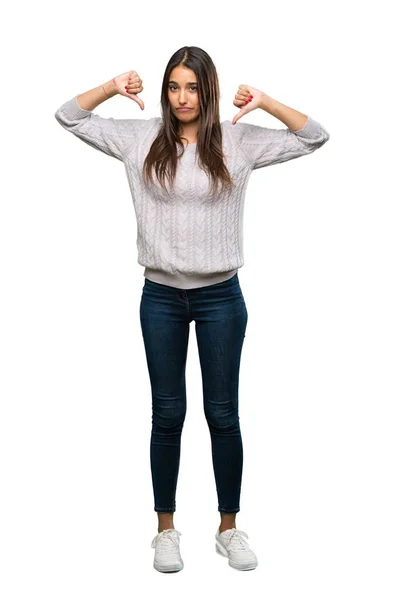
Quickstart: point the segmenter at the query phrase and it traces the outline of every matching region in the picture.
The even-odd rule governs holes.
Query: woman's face
[[[200,113],[198,92],[197,79],[195,73],[191,70],[181,66],[177,66],[171,72],[168,84],[168,96],[173,114],[183,123],[190,123],[198,119]],[[186,108],[189,110],[178,110],[181,108]]]

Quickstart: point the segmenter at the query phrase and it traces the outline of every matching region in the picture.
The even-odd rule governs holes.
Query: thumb
[[[249,111],[245,110],[242,109],[233,119],[232,123],[233,125],[236,124],[237,121]]]
[[[130,98],[136,102],[140,107],[143,111],[144,109],[144,104],[143,102],[137,95],[133,94],[127,94],[129,98]]]

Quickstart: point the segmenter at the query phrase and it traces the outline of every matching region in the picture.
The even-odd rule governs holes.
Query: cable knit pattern
[[[322,125],[308,116],[306,124],[301,130],[273,129],[241,122],[234,125],[228,120],[222,122],[223,149],[227,166],[236,187],[231,193],[225,192],[211,196],[207,174],[200,168],[196,150],[198,144],[188,144],[178,162],[177,176],[172,189],[167,182],[169,195],[165,194],[156,178],[154,184],[147,187],[143,180],[142,171],[145,158],[162,124],[161,116],[148,119],[123,119],[105,118],[81,108],[75,95],[58,109],[54,116],[62,126],[87,144],[123,162],[131,191],[137,222],[137,237],[138,263],[145,267],[143,275],[153,281],[178,288],[189,289],[221,282],[233,276],[244,263],[243,240],[243,218],[245,194],[249,178],[253,170],[297,158],[313,152],[324,144],[330,137]]]

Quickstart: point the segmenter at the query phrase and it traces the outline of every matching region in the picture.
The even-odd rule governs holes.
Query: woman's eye
[[[197,87],[195,86],[190,86],[191,91],[197,91]],[[169,87],[170,91],[174,91],[176,90],[176,86],[171,86]]]

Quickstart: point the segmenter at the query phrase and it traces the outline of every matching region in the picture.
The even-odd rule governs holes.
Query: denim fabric
[[[185,374],[190,324],[194,319],[202,379],[204,412],[211,436],[212,460],[218,500],[218,512],[239,513],[243,460],[243,452],[238,410],[238,395],[240,359],[248,318],[246,306],[237,272],[232,278],[216,284],[199,288],[183,289],[157,283],[145,278],[140,306],[140,319],[151,386],[152,400],[152,425],[150,447],[151,470],[154,496],[154,510],[158,512],[176,512],[175,499],[180,459],[181,437],[186,411],[186,395]]]

